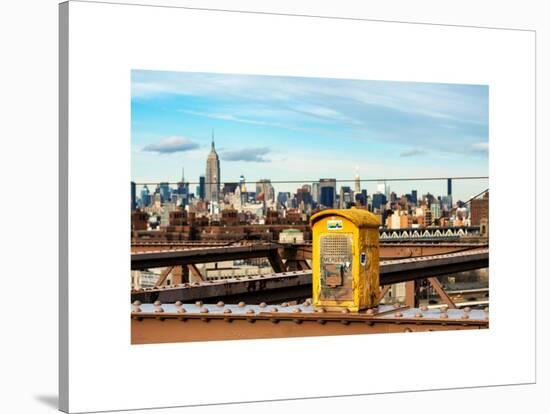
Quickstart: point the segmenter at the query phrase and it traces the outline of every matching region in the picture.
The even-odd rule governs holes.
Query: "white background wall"
[[[2,267],[0,337],[0,403],[2,412],[15,413],[55,412],[57,389],[57,50],[57,1],[43,0],[1,2],[0,17],[0,132],[0,163],[2,183],[0,190],[1,231],[0,235]],[[543,154],[548,155],[549,144],[542,139],[548,132],[549,112],[550,13],[544,11],[544,1],[406,1],[378,2],[301,0],[257,1],[251,0],[153,1],[149,4],[166,4],[319,15],[348,16],[376,19],[536,29],[538,54],[538,276],[538,292],[548,291],[548,282],[543,276],[548,271],[548,263],[543,263],[544,249],[548,250],[548,238],[543,239],[543,232],[550,230],[542,215],[544,206],[548,205],[548,185],[544,186],[549,167]],[[538,293],[538,385],[380,395],[225,406],[149,411],[180,413],[315,411],[364,411],[423,413],[430,411],[461,412],[545,412],[550,404],[546,390],[550,389],[548,358],[542,351],[548,348],[548,300]],[[155,378],[142,379],[139,392]],[[305,377],[306,368],[299,367],[297,374]],[[425,353],[426,364],[430,364],[429,353]]]

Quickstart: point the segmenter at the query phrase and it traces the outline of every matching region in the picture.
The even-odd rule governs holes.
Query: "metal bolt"
[[[444,306],[440,308],[440,312],[442,313],[446,313],[448,309],[448,307],[446,306]]]
[[[470,307],[466,307],[462,310],[467,313],[471,311],[471,308]]]
[[[415,314],[415,318],[422,318],[423,316],[424,315],[420,312],[419,312]]]
[[[441,319],[448,319],[449,316],[448,315],[445,311],[444,313],[441,313],[440,316]]]
[[[248,309],[246,312],[246,314],[254,314],[255,313],[253,309]]]
[[[219,301],[218,303],[217,301],[217,306],[219,307],[223,307],[224,306],[224,302],[223,301]]]
[[[142,303],[138,300],[135,300],[133,303],[134,306],[139,307],[141,304]]]
[[[201,301],[196,301],[195,304],[197,307],[201,307],[203,304],[203,302]]]
[[[297,308],[293,309],[294,314],[295,313],[299,313],[303,311],[299,308]]]
[[[345,308],[341,310],[341,314],[342,313],[346,314],[349,313],[349,309]]]
[[[271,312],[275,312],[274,313],[278,312],[278,308],[275,307],[271,309]]]
[[[325,309],[323,308],[319,308],[315,309],[315,312],[320,313],[324,313],[325,311]]]
[[[242,301],[238,303],[239,308],[240,307],[244,307],[245,306],[245,302]]]
[[[367,308],[366,314],[370,316],[374,315],[375,313],[374,309],[369,308],[368,310]]]
[[[393,315],[398,318],[399,318],[403,316],[404,315],[400,312],[398,312]]]
[[[462,315],[461,318],[462,319],[469,319],[469,315],[466,313]]]
[[[394,303],[393,306],[395,308],[399,308],[402,306],[398,303]]]
[[[183,304],[182,302],[178,300],[178,301],[175,302],[175,306],[177,307],[181,307]]]
[[[157,301],[154,302],[154,306],[161,306],[162,303],[161,302],[157,300]]]
[[[489,307],[485,307],[484,310],[485,313],[489,313]]]
[[[181,307],[177,309],[177,313],[186,313],[186,309],[182,307]]]
[[[261,302],[259,305],[260,308],[264,308],[268,305],[264,302]]]
[[[200,310],[200,313],[209,313],[209,312],[208,308],[204,307]]]
[[[421,306],[420,310],[426,312],[424,311],[428,311],[428,307],[426,305],[422,305],[424,306]]]
[[[279,306],[283,307],[287,307],[290,305],[286,302],[284,302]]]
[[[232,313],[231,309],[228,308],[224,310],[224,314],[228,314]]]

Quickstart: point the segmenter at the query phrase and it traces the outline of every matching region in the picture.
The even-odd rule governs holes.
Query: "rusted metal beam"
[[[379,301],[381,301],[385,296],[390,289],[391,287],[391,285],[383,285],[385,286],[380,286]]]
[[[179,250],[151,251],[131,254],[131,270],[141,270],[158,267],[165,267],[169,266],[216,262],[251,258],[268,257],[276,253],[278,248],[276,244],[267,243],[248,246],[215,247],[205,248],[194,248]]]
[[[204,305],[200,302],[196,304],[134,304],[131,316],[131,340],[134,344],[220,340],[318,336],[423,331],[475,329],[483,329],[489,326],[488,312],[477,310],[468,311],[454,310],[449,311],[410,309],[403,307],[383,306],[360,313],[316,312],[309,303],[292,306],[284,303],[279,306],[251,305],[242,304],[238,305]]]
[[[436,292],[444,302],[450,309],[456,309],[456,306],[452,300],[449,296],[445,291],[438,280],[434,277],[431,277],[427,279]]]
[[[281,258],[278,252],[278,249],[274,249],[276,250],[271,251],[267,257],[272,268],[275,273],[280,273],[285,271],[286,267]]]
[[[199,282],[204,282],[204,279],[202,275],[198,269],[195,264],[188,264],[187,267],[188,270],[190,275],[189,281],[192,283]]]
[[[160,289],[141,290],[132,292],[132,300],[139,300],[146,302],[157,300],[166,301],[173,301],[180,300],[184,302],[192,300],[214,298],[223,298],[229,296],[243,300],[252,295],[257,297],[260,292],[265,301],[270,301],[270,289],[276,298],[282,298],[303,297],[303,292],[311,291],[311,270],[301,271],[276,273],[267,275],[252,276],[193,284],[186,284]],[[380,285],[388,285],[404,281],[411,281],[424,279],[433,275],[447,275],[466,270],[488,267],[488,250],[480,252],[465,252],[446,255],[390,261],[380,263]],[[415,306],[410,297],[407,303],[411,306]],[[411,294],[409,288],[407,298]]]
[[[164,284],[168,276],[172,271],[174,268],[175,267],[171,266],[163,269],[158,279],[155,284],[156,287],[161,286]]]
[[[382,261],[380,265],[380,283],[385,285],[437,276],[447,275],[475,269],[486,268],[489,266],[489,249],[479,249],[477,250],[446,254],[387,261]]]
[[[306,260],[299,260],[297,261],[298,269],[301,270],[307,270],[311,269],[311,268]]]
[[[418,306],[418,282],[415,280],[411,280],[406,282],[405,287],[405,305],[406,305],[413,308]]]

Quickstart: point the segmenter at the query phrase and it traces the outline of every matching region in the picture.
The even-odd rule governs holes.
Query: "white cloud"
[[[196,143],[188,138],[179,136],[170,136],[159,141],[153,144],[148,145],[142,148],[142,151],[149,152],[153,152],[165,154],[190,151],[199,148],[199,144]]]

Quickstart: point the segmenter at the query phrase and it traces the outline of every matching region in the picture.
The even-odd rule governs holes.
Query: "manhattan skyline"
[[[275,181],[317,181],[320,177],[352,181],[358,172],[361,179],[472,176],[488,176],[488,87],[481,85],[462,85],[241,75],[166,72],[133,70],[132,78],[132,180],[138,182],[180,181],[183,166],[187,181],[196,182],[205,172],[205,161],[210,149],[213,130],[221,165],[221,182],[237,182],[242,174],[250,182],[265,178]],[[443,194],[445,182],[387,182],[396,193],[408,193],[413,188],[423,193]],[[453,192],[456,198],[464,200],[488,187],[487,180],[454,182]],[[276,191],[295,191],[297,184],[276,184]],[[377,183],[362,183],[362,187],[373,193]]]

